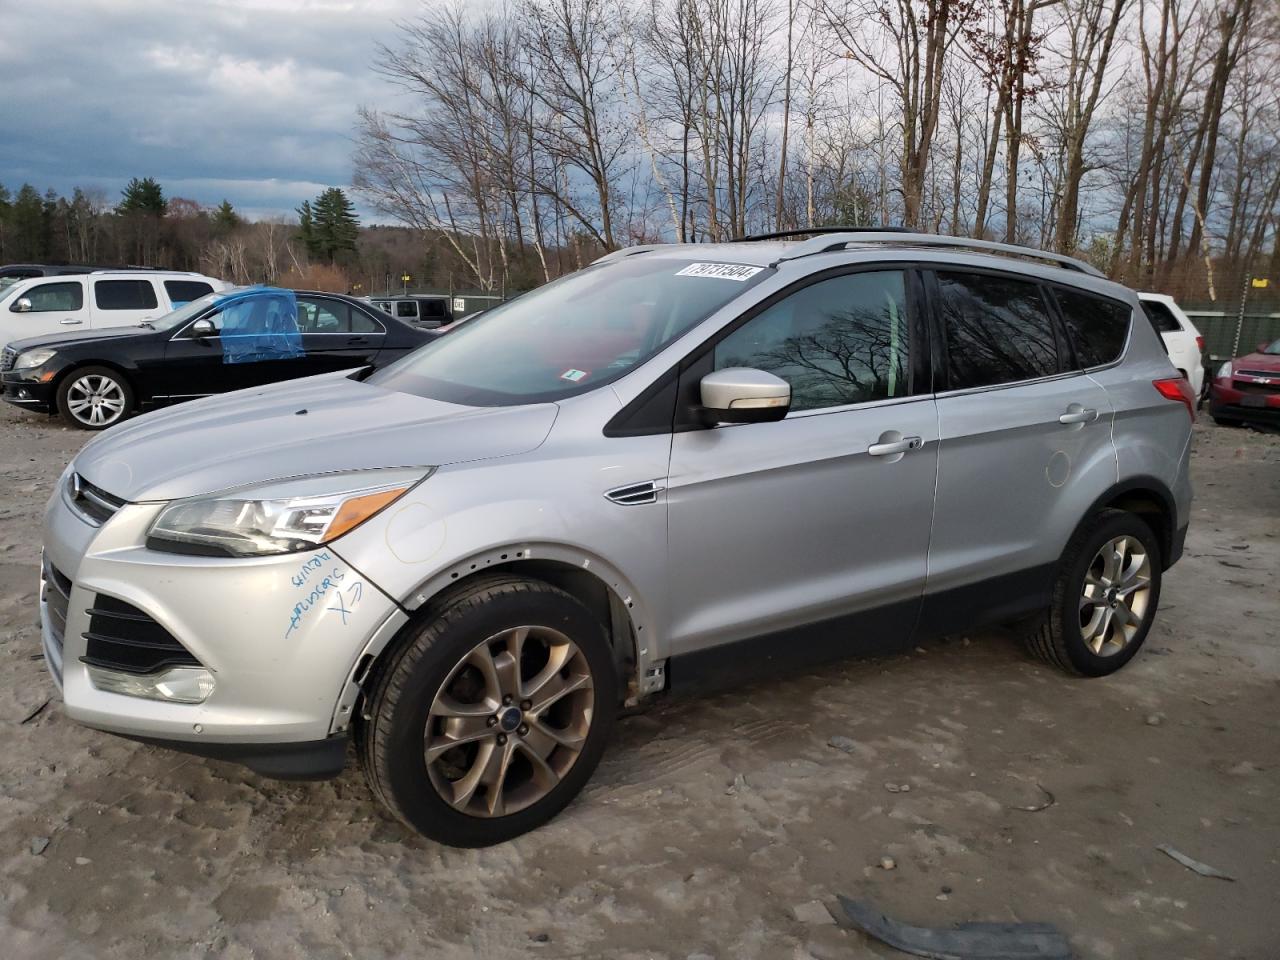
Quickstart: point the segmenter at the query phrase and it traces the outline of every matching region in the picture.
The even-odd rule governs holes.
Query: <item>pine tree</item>
[[[332,264],[340,254],[355,251],[359,228],[359,221],[354,211],[354,205],[340,188],[329,188],[312,201],[303,203],[297,210],[299,215],[299,235],[311,256],[326,260]]]
[[[131,179],[122,194],[122,201],[117,207],[117,212],[121,214],[141,213],[161,217],[166,213],[167,203],[160,185],[153,177],[146,177],[141,180],[135,177]]]
[[[219,206],[215,208],[211,216],[212,222],[216,230],[222,233],[229,233],[242,223],[242,218],[238,215],[229,201],[224,199]]]
[[[10,219],[13,230],[13,242],[15,258],[38,260],[47,254],[42,245],[45,237],[44,203],[38,191],[28,183],[23,183],[13,203]]]

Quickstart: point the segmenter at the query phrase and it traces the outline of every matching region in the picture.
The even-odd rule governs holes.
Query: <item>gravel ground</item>
[[[0,953],[9,958],[390,958],[394,957],[849,958],[903,956],[832,924],[821,907],[839,893],[873,900],[892,916],[926,926],[969,920],[1045,920],[1065,931],[1078,957],[1164,960],[1280,957],[1280,589],[1280,436],[1200,424],[1193,463],[1197,497],[1186,558],[1167,575],[1159,618],[1140,657],[1114,678],[1076,681],[1026,659],[1012,638],[996,632],[949,638],[893,659],[856,662],[707,699],[664,703],[627,719],[588,790],[551,825],[509,844],[482,851],[450,851],[412,836],[377,808],[355,763],[335,782],[299,785],[261,780],[239,768],[135,744],[68,723],[40,659],[35,614],[40,512],[62,467],[86,437],[48,420],[7,408],[0,412],[0,849]],[[1199,876],[1155,849],[1163,843],[1233,875],[1235,883]]]

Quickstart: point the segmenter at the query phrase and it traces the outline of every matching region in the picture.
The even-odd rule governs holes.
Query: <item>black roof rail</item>
[[[801,237],[815,236],[833,233],[857,233],[861,232],[874,233],[905,233],[910,232],[907,228],[899,226],[856,226],[831,225],[819,227],[804,228],[738,237],[728,242],[749,242]]]

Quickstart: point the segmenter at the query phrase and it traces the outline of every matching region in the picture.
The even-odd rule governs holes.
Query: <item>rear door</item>
[[[297,296],[298,323],[307,357],[308,374],[350,369],[374,362],[385,341],[385,331],[381,323],[362,310],[339,298],[308,294]]]
[[[90,276],[92,291],[92,326],[99,327],[134,326],[145,320],[155,319],[169,311],[163,307],[153,279],[144,277],[99,279]]]
[[[784,421],[693,429],[674,433],[667,491],[671,654],[690,654],[682,668],[698,675],[700,662],[720,677],[776,660],[814,661],[908,643],[917,616],[925,577],[938,448],[935,406],[922,374],[923,330],[912,321],[918,299],[911,270],[883,268],[823,275],[756,310],[685,371],[680,386],[687,395],[712,368],[749,367],[770,371],[792,384],[792,409]],[[727,658],[715,647],[751,638],[752,644],[743,657]]]
[[[925,632],[946,632],[980,622],[993,622],[1027,612],[1045,600],[1061,552],[1090,500],[1116,482],[1117,460],[1111,437],[1112,408],[1105,390],[1076,365],[1053,311],[1049,291],[1035,279],[990,270],[939,270],[928,279],[939,351],[936,385],[939,432],[937,495],[922,625]]]

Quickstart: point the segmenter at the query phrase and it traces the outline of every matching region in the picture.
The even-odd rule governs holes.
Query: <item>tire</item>
[[[502,575],[480,579],[434,605],[413,625],[374,679],[368,709],[355,741],[370,786],[386,807],[409,827],[435,841],[456,847],[482,847],[506,841],[546,823],[570,802],[590,778],[611,735],[620,700],[617,673],[605,630],[585,606],[566,592],[539,580]],[[502,701],[500,693],[512,690],[512,668],[518,677],[519,700]],[[537,703],[567,688],[548,706]],[[495,669],[486,670],[484,649]],[[511,654],[521,651],[519,665]],[[521,629],[529,634],[517,642]]]
[[[1212,418],[1217,425],[1230,428],[1233,427],[1242,427],[1242,421],[1236,419],[1224,418],[1212,414]]]
[[[101,430],[120,422],[133,411],[135,400],[134,392],[127,378],[114,369],[102,366],[87,366],[73,370],[63,378],[56,392],[57,407],[64,420],[73,427],[88,430]]]
[[[1076,676],[1098,677],[1114,673],[1134,657],[1147,637],[1158,607],[1163,567],[1162,551],[1154,531],[1138,515],[1122,510],[1103,510],[1078,530],[1064,551],[1048,608],[1024,625],[1024,640],[1031,654]],[[1119,541],[1129,544],[1118,578],[1099,554],[1104,546]],[[1132,590],[1125,600],[1111,593],[1111,586]],[[1107,602],[1114,596],[1119,605]],[[1132,579],[1122,575],[1132,571]]]

